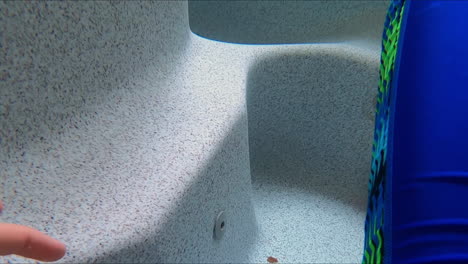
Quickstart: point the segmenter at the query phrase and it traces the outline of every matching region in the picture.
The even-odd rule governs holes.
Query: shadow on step
[[[372,39],[380,44],[384,19],[388,5],[387,1],[220,1],[212,0],[208,1],[198,0],[189,2],[189,16],[191,30],[198,35],[220,41],[236,43],[261,44],[308,43],[320,43],[342,41],[352,38]]]
[[[370,169],[371,148],[374,125],[373,115],[378,77],[378,64],[369,63],[339,51],[322,48],[308,53],[287,53],[264,59],[253,66],[249,72],[247,86],[247,97],[251,170],[254,187],[258,188],[263,184],[272,184],[324,195],[331,199],[336,199],[359,210],[365,210],[367,193],[367,182]]]
[[[156,230],[146,234],[142,230],[139,239],[126,242],[127,246],[107,253],[97,259],[89,260],[98,263],[234,263],[247,262],[257,231],[257,225],[251,201],[251,185],[249,167],[247,124],[245,113],[231,129],[212,156],[205,167],[198,172],[194,182],[190,183],[184,193],[169,203],[174,205],[159,223],[156,218],[152,226],[157,226]],[[213,237],[214,222],[217,215],[221,210],[225,210],[227,228],[223,238],[215,241]],[[177,174],[170,178],[177,181]],[[171,196],[166,194],[161,196]]]

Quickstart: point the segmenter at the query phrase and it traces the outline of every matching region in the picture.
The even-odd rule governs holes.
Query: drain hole
[[[226,227],[226,217],[224,211],[221,211],[217,216],[215,221],[214,230],[214,238],[218,240],[222,238],[224,234]]]

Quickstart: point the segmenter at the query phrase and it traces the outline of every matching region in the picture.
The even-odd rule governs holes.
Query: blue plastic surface
[[[391,201],[390,226],[391,263],[468,263],[468,1],[444,1],[415,0],[406,2],[405,15],[402,26],[402,34],[395,71],[394,92],[394,104],[392,108],[389,145],[389,179],[391,183],[387,185]]]

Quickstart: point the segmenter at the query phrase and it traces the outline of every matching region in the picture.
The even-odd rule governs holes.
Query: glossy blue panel
[[[468,263],[468,1],[415,1],[406,2],[406,17],[402,25],[404,29],[396,66],[394,87],[396,91],[390,142],[390,170],[392,207],[391,214],[391,255],[392,263]]]

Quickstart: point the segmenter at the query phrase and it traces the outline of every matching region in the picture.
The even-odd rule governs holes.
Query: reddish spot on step
[[[267,261],[270,263],[278,263],[278,259],[270,256],[271,257],[268,257]]]

